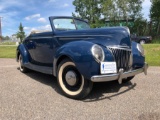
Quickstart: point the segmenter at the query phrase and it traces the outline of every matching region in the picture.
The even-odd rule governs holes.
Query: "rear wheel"
[[[129,77],[122,80],[122,83],[126,83],[130,81],[135,77],[133,76],[131,77]]]
[[[140,40],[140,44],[145,44],[147,42],[144,40]]]
[[[22,73],[24,73],[28,72],[28,69],[27,68],[23,66],[23,59],[21,53],[19,56],[19,68]]]
[[[83,75],[81,75],[79,71],[77,69],[75,65],[71,60],[67,59],[63,60],[59,65],[58,68],[58,72],[57,74],[58,78],[58,82],[61,89],[65,96],[75,99],[81,99],[85,97],[89,94],[92,89],[93,83],[89,80],[84,79]]]

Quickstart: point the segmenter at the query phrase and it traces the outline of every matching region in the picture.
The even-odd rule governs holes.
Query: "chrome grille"
[[[130,60],[131,50],[127,48],[128,49],[122,48],[120,48],[116,47],[118,48],[112,47],[108,47],[108,48],[112,53],[115,59],[117,65],[117,69],[119,72],[119,69],[123,68],[125,72],[126,71],[129,70],[130,66]]]

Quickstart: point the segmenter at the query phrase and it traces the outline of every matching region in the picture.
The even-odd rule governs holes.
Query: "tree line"
[[[160,33],[160,6],[160,1],[158,0],[151,0],[152,5],[151,5],[149,18],[150,18],[149,22],[146,18],[143,17],[142,8],[142,2],[143,4],[144,0],[74,0],[73,3],[73,4],[75,7],[75,13],[71,13],[73,14],[73,16],[88,20],[92,28],[100,27],[113,26],[118,26],[121,24],[122,26],[126,26],[130,28],[131,33],[134,33],[141,36],[145,35],[158,36]]]
[[[18,28],[18,32],[15,34],[13,35],[17,37],[15,38],[19,38],[20,40],[20,42],[22,42],[26,35],[25,36],[24,27],[23,28],[22,24],[21,22]],[[12,38],[8,36],[1,36],[1,38],[3,41],[7,40],[11,40]]]
[[[75,13],[71,13],[74,17],[78,17],[83,19],[88,20],[92,28],[102,27],[113,26],[118,26],[120,25],[129,27],[130,30],[132,34],[136,34],[140,36],[149,35],[153,37],[160,37],[160,0],[150,0],[151,2],[150,14],[149,16],[150,20],[149,21],[145,18],[143,17],[142,8],[142,4],[145,0],[74,0],[73,3],[75,7]],[[22,24],[20,23],[18,32],[16,34],[17,38],[20,38],[20,42],[21,40],[21,43],[25,36],[25,32],[24,32]],[[3,40],[8,40],[10,36],[4,36],[6,37],[1,36]]]
[[[152,3],[150,11],[151,25],[151,29],[152,31],[151,30],[152,35],[157,36],[159,36],[160,34],[160,0],[151,0]]]

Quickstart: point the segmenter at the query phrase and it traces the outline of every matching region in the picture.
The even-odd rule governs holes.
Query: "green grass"
[[[143,46],[145,51],[146,61],[150,66],[160,66],[160,44],[146,44],[144,45]],[[16,50],[17,46],[0,46],[0,58],[15,58],[16,56]]]
[[[149,65],[150,66],[160,66],[160,44],[147,44],[143,45],[145,52],[146,61]]]
[[[160,39],[153,39],[152,43],[155,44],[160,44]]]
[[[4,42],[0,43],[0,45],[16,45],[16,43],[14,42]]]
[[[16,50],[17,46],[0,46],[0,58],[15,58],[16,56]]]

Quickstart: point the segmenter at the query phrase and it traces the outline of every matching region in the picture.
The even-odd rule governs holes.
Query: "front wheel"
[[[58,82],[61,89],[65,96],[69,97],[70,98],[77,99],[81,99],[85,97],[89,94],[92,89],[93,83],[89,80],[84,79],[83,75],[81,75],[81,74],[77,69],[75,65],[71,60],[66,59],[64,60],[59,64],[58,69],[57,78],[58,76]]]
[[[28,72],[28,69],[27,68],[23,66],[23,59],[21,53],[19,56],[19,68],[22,73],[24,73]]]
[[[145,44],[147,42],[144,40],[140,40],[140,44]]]

